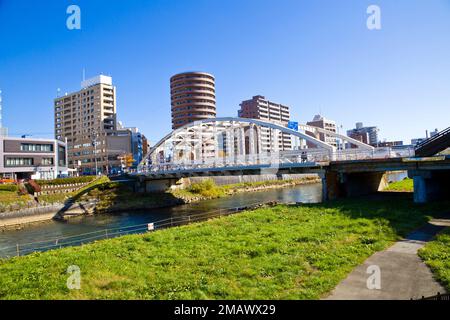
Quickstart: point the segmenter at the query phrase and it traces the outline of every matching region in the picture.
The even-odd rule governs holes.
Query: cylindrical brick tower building
[[[188,72],[175,75],[170,79],[171,93],[172,128],[176,129],[194,121],[212,118],[216,117],[215,81],[214,75],[202,72]]]

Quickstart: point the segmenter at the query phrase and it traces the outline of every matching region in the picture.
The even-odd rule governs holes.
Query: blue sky
[[[42,1],[0,0],[0,88],[3,92],[4,122],[12,134],[53,135],[53,103],[58,87],[63,93],[79,90],[83,67],[88,78],[101,73],[111,75],[117,88],[118,116],[126,125],[139,127],[153,143],[170,131],[170,110],[169,77],[177,72],[199,70],[212,73],[216,76],[218,116],[235,116],[240,102],[258,94],[290,106],[293,119],[305,123],[320,111],[324,116],[335,120],[346,129],[352,128],[357,121],[379,126],[381,138],[408,140],[425,135],[425,129],[443,128],[450,126],[450,0],[444,0],[150,0],[114,1],[100,0]],[[381,8],[382,30],[371,31],[366,28],[366,8],[374,3]],[[69,31],[66,27],[66,9],[72,3],[81,7],[82,29]]]

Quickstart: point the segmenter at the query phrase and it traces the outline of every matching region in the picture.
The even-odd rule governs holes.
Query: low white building
[[[59,176],[68,175],[68,171],[67,146],[65,142],[52,139],[16,138],[14,137],[0,136],[0,176],[4,178],[19,179],[53,179]]]

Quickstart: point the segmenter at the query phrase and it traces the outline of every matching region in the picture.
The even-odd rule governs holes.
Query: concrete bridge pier
[[[144,183],[144,188],[145,192],[149,193],[166,192],[166,191],[185,187],[189,183],[189,179],[181,178],[166,178],[168,179],[149,180],[145,180]]]
[[[323,174],[319,174],[322,179],[323,185],[323,200],[332,200],[344,197],[348,197],[364,195],[375,193],[385,188],[388,183],[384,172],[359,172],[345,173],[328,170]]]
[[[413,179],[414,185],[414,202],[419,203],[424,203],[435,200],[439,200],[447,198],[450,196],[450,170],[441,171],[423,170],[408,170],[408,176]]]

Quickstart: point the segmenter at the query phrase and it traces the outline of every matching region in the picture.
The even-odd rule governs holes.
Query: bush
[[[13,184],[8,184],[6,185],[0,185],[0,192],[18,192],[18,188],[17,185]]]
[[[37,183],[42,186],[47,185],[62,185],[69,184],[84,183],[88,183],[94,181],[96,178],[96,176],[81,176],[81,177],[61,178],[50,180],[36,180]]]
[[[188,189],[189,192],[196,194],[198,194],[205,197],[218,197],[222,195],[223,195],[223,190],[218,187],[212,179],[208,179],[198,183],[192,184]]]

